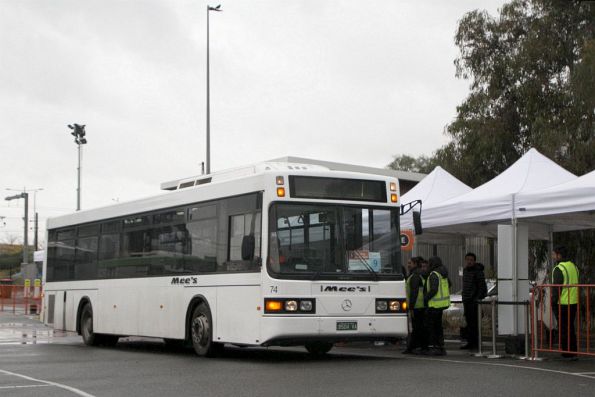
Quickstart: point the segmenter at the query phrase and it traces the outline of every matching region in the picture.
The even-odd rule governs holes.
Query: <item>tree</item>
[[[429,157],[408,159],[402,164],[419,164],[439,165],[470,186],[477,186],[492,179],[507,168],[532,147],[579,176],[595,169],[595,2],[552,0],[513,0],[503,6],[496,18],[483,11],[476,10],[463,15],[455,35],[455,42],[459,49],[459,56],[455,59],[456,76],[470,81],[470,94],[458,107],[456,119],[446,127],[445,133],[452,139]],[[595,231],[556,233],[556,244],[567,244],[576,255],[577,264],[595,263]],[[542,256],[547,254],[546,246],[535,245],[535,255]],[[593,267],[583,266],[585,280],[592,279]]]
[[[514,0],[503,6],[498,17],[493,17],[484,11],[473,11],[465,15],[460,22],[454,40],[461,54],[455,61],[457,77],[470,80],[470,94],[464,102],[458,106],[456,119],[446,127],[446,134],[451,137],[451,142],[436,152],[433,157],[445,168],[468,184],[476,186],[496,176],[533,147],[574,173],[583,174],[595,168],[595,7],[592,2],[543,0]]]
[[[424,156],[423,155],[417,158],[404,154],[402,155],[394,156],[394,159],[387,167],[391,169],[403,171],[415,172],[424,173],[428,173],[432,171],[436,165],[434,160],[432,157]]]

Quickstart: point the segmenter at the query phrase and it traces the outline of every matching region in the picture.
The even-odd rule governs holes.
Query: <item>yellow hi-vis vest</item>
[[[418,292],[414,306],[410,306],[413,304],[409,301],[411,286],[410,288],[411,278],[414,276],[412,275],[407,279],[406,286],[406,291],[407,301],[408,307],[412,307],[415,309],[419,309],[424,308],[424,303],[423,289],[424,287],[423,278],[421,275],[417,275],[421,278],[422,282],[421,286],[418,290]]]
[[[579,284],[579,277],[578,270],[575,264],[570,261],[565,262],[560,262],[555,268],[559,268],[563,275],[563,284]],[[578,304],[578,287],[563,287],[561,290],[559,304],[563,305]],[[552,283],[553,281],[553,271],[552,273]]]
[[[428,307],[440,309],[449,307],[450,303],[450,295],[449,290],[448,279],[443,277],[437,271],[431,271],[430,275],[426,281],[426,292],[430,291],[429,290],[429,278],[433,273],[438,277],[439,281],[439,285],[437,293],[431,298],[428,303]]]

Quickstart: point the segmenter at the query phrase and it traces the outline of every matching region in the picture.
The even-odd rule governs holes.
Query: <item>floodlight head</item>
[[[215,11],[219,12],[222,11],[221,8],[221,4],[218,5],[214,7],[208,6],[208,11]]]

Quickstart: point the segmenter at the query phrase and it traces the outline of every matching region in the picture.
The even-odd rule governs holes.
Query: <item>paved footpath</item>
[[[582,358],[573,362],[554,358],[541,362],[530,362],[508,358],[495,360],[474,357],[452,345],[447,357],[402,356],[399,346],[365,346],[337,347],[326,357],[314,360],[300,348],[227,348],[221,358],[209,359],[196,357],[191,350],[168,348],[159,339],[139,338],[124,338],[113,348],[91,348],[83,345],[80,336],[51,330],[33,318],[0,313],[0,396],[209,396],[342,396],[414,396],[418,395],[479,396],[549,395],[592,396],[595,389],[595,360]]]

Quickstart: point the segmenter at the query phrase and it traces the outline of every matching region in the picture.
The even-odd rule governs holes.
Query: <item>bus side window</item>
[[[227,271],[244,271],[257,269],[260,265],[260,255],[261,235],[260,231],[261,227],[261,212],[248,213],[235,215],[230,215],[229,226],[229,242],[228,255],[229,261],[227,267]],[[242,245],[246,236],[253,236],[254,240],[254,253],[252,258],[248,259],[243,259],[242,254]]]

